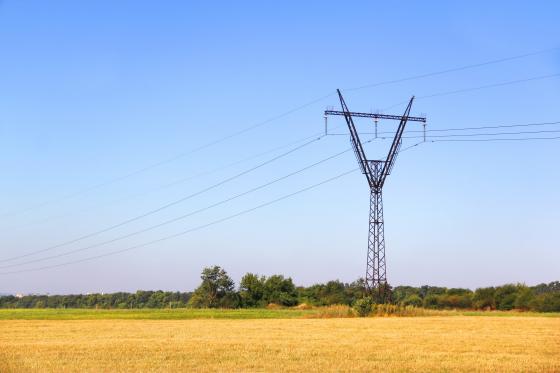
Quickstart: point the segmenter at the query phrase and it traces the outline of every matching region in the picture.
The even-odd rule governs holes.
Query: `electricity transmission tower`
[[[372,295],[376,290],[379,302],[386,302],[388,295],[386,269],[382,190],[386,178],[390,173],[393,167],[402,142],[402,135],[408,121],[426,122],[426,117],[413,117],[409,116],[414,97],[411,98],[403,115],[393,115],[350,112],[339,89],[337,91],[343,111],[326,110],[324,116],[333,115],[344,116],[350,133],[350,139],[361,170],[366,177],[370,190],[370,201],[369,230],[366,273],[366,289]],[[369,160],[366,156],[357,130],[354,124],[353,117],[372,118],[376,121],[380,119],[396,120],[400,121],[386,160]]]

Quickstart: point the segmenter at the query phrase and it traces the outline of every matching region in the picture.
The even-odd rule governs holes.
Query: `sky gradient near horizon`
[[[339,107],[334,91],[341,87],[350,110],[400,114],[411,95],[417,96],[412,113],[428,115],[428,130],[560,121],[560,28],[557,21],[560,5],[555,2],[399,2],[399,6],[380,2],[246,2],[56,1],[0,1],[0,167],[2,171],[0,221],[0,292],[61,293],[131,291],[138,289],[191,290],[198,284],[202,267],[216,264],[224,267],[237,282],[244,273],[284,274],[303,286],[336,278],[349,283],[365,272],[369,194],[365,179],[358,172],[258,210],[182,236],[115,255],[66,266],[16,274],[4,273],[48,266],[120,250],[211,222],[275,199],[357,167],[351,152],[250,194],[145,233],[62,257],[16,266],[12,265],[95,245],[205,207],[285,175],[349,148],[348,136],[328,136],[248,174],[154,214],[84,240],[13,261],[2,260],[41,250],[114,225],[213,185],[301,144],[300,140],[323,132],[325,107]],[[383,191],[388,280],[393,285],[435,285],[472,288],[514,282],[532,284],[560,280],[560,172],[560,140],[536,141],[426,142],[401,153]],[[465,133],[532,132],[497,136],[503,138],[560,136],[560,124],[543,126],[500,128]],[[400,79],[532,53],[525,57],[404,81]],[[370,158],[382,158],[391,142],[379,138],[365,146]],[[330,118],[331,132],[347,133],[342,118]],[[194,152],[199,147],[258,124],[255,128]],[[402,149],[418,143],[417,132],[408,132]],[[396,124],[382,120],[379,131],[393,131]],[[359,120],[360,131],[371,132],[373,123]],[[417,123],[408,123],[409,131],[422,129]]]

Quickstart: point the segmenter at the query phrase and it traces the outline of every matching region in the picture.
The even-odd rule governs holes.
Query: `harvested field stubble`
[[[270,371],[369,371],[373,370],[392,371],[560,371],[560,318],[518,317],[456,317],[307,319],[235,320],[10,320],[0,321],[0,372],[39,371],[175,371],[181,370]]]

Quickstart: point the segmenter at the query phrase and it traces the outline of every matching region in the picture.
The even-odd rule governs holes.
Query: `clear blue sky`
[[[0,260],[44,249],[120,222],[197,191],[262,162],[290,147],[167,188],[161,186],[301,139],[322,131],[324,107],[339,105],[333,95],[251,131],[116,182],[112,180],[219,139],[341,89],[434,72],[558,47],[560,6],[555,2],[401,2],[397,5],[381,2],[253,2],[55,1],[4,1],[0,3],[0,160],[2,205],[0,211]],[[559,141],[425,143],[401,154],[384,190],[388,277],[390,284],[459,286],[472,288],[511,282],[539,283],[560,279],[560,206]],[[298,196],[196,232],[117,255],[58,268],[0,276],[0,291],[61,293],[147,289],[189,290],[198,284],[201,267],[216,264],[225,267],[237,282],[245,272],[282,273],[305,285],[335,279],[351,282],[365,273],[369,192],[363,175],[355,173]],[[428,115],[428,129],[440,129],[560,121],[560,80],[559,76],[431,98],[422,96],[560,73],[560,49],[523,58],[405,82],[345,91],[350,110],[401,113],[403,105],[393,106],[416,94],[413,112]],[[0,263],[4,266],[41,258],[115,238],[201,208],[291,172],[349,147],[346,136],[330,136],[237,180],[145,218],[85,240],[16,261]],[[48,266],[126,248],[219,219],[292,192],[356,167],[352,152],[227,204],[148,232],[76,254],[17,267],[0,268],[2,272]],[[382,156],[390,143],[378,140],[366,146],[371,159]],[[514,128],[510,131],[560,130],[560,125]],[[396,123],[380,122],[382,130],[393,130]],[[371,131],[371,123],[359,122],[360,130]],[[406,139],[403,148],[416,143],[416,139]],[[334,119],[328,124],[333,127],[344,123]]]

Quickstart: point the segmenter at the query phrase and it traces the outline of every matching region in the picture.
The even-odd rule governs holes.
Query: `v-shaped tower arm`
[[[374,188],[377,184],[369,163],[366,158],[365,153],[351,115],[349,110],[339,89],[337,89],[342,108],[343,114],[345,118],[350,134],[351,143],[361,170],[363,174],[365,174],[371,189]]]
[[[414,99],[414,95],[410,100],[401,119],[396,133],[383,168],[380,175],[378,184],[378,188],[382,188],[384,184],[386,178],[390,173],[393,167],[402,143],[402,135],[408,120],[411,108]]]

